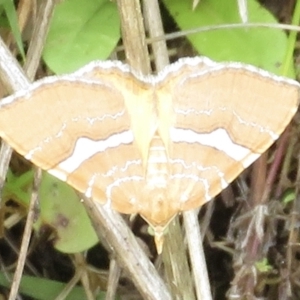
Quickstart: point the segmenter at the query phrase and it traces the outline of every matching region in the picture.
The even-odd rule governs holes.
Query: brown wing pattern
[[[66,181],[78,190],[101,202],[112,201],[112,206],[123,213],[133,213],[137,211],[137,196],[143,184],[142,179],[144,175],[143,162],[147,153],[146,145],[150,144],[153,122],[153,103],[146,100],[149,90],[141,82],[140,89],[144,89],[145,94],[137,93],[139,82],[132,82],[134,78],[130,72],[125,77],[120,69],[111,70],[97,66],[91,70],[96,73],[86,73],[82,77],[74,76],[51,77],[35,83],[27,90],[2,100],[0,112],[0,135],[15,149],[38,166],[61,179]],[[142,120],[138,127],[133,119]],[[139,137],[143,142],[137,141],[135,136]],[[139,99],[145,98],[144,103]]]
[[[88,196],[102,203],[108,201],[114,209],[124,213],[139,213],[160,232],[173,216],[181,211],[192,209],[208,201],[225,187],[276,140],[290,121],[297,109],[299,98],[299,86],[296,82],[277,77],[251,67],[237,64],[217,64],[207,59],[192,58],[181,60],[167,68],[157,76],[142,77],[134,75],[129,68],[118,62],[95,62],[69,76],[51,77],[35,83],[28,89],[2,100],[0,104],[0,136],[18,152],[37,165],[65,181]]]
[[[167,125],[171,129],[170,139],[173,144],[170,156],[172,167],[169,190],[171,191],[170,201],[179,201],[178,210],[188,210],[199,206],[208,201],[222,190],[231,182],[278,138],[286,127],[297,110],[299,101],[299,83],[285,80],[248,66],[242,66],[235,64],[210,66],[207,70],[198,69],[197,65],[188,73],[183,73],[180,79],[173,80],[172,73],[168,79],[168,91],[162,86],[162,95],[160,99],[162,107],[165,100],[165,94],[172,95],[169,101],[175,115],[175,122]],[[179,194],[182,199],[177,199]]]

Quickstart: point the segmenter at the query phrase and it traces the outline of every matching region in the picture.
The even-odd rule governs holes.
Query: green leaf
[[[45,225],[52,227],[56,232],[57,237],[54,243],[54,247],[61,252],[70,253],[77,253],[88,249],[98,242],[98,238],[92,226],[89,218],[82,204],[78,195],[72,187],[49,174],[44,171],[39,190],[40,212],[38,220],[33,226],[36,230]],[[9,172],[7,178],[3,191],[3,199],[13,199],[28,207],[31,195],[31,189],[33,177],[33,171],[28,171],[20,176],[16,176]]]
[[[6,182],[3,188],[2,195],[2,196],[4,200],[13,199],[18,202],[24,205],[24,206],[28,206],[29,205],[33,175],[33,171],[29,171],[19,176],[14,175],[9,168],[6,178]]]
[[[55,242],[55,248],[62,252],[69,253],[75,253],[83,251],[90,248],[98,242],[98,238],[91,224],[91,222],[75,190],[65,183],[45,172],[44,172],[41,184],[39,190],[42,223],[47,224],[55,228],[57,234],[57,238]]]
[[[37,300],[52,300],[56,298],[62,290],[66,287],[66,283],[59,282],[52,280],[34,277],[32,276],[23,275],[20,286],[19,290],[21,294],[32,297]],[[79,300],[86,299],[87,297],[83,288],[81,287],[75,286],[68,295],[65,299],[68,300]],[[5,287],[10,288],[11,284],[7,279],[7,274],[0,272],[0,285]],[[105,293],[100,291],[95,299],[100,300],[105,299]]]
[[[98,59],[107,59],[115,47],[119,40],[120,36],[120,30],[119,19],[116,4],[108,0],[66,0],[58,4],[55,10],[50,29],[44,50],[43,57],[46,63],[51,70],[58,74],[72,72],[91,61]]]
[[[282,200],[285,205],[289,204],[291,202],[295,201],[296,197],[295,190],[293,189],[288,189],[283,195]]]
[[[24,50],[23,45],[21,34],[19,29],[17,15],[13,0],[1,0],[0,3],[3,7],[5,12],[11,29],[21,55],[22,55],[23,59],[25,59],[25,54]]]
[[[277,74],[281,74],[280,66],[284,59],[287,48],[287,38],[285,34],[282,30],[261,27],[253,28],[228,29],[220,29],[201,32],[188,36],[188,38],[199,54],[207,56],[216,61],[238,61],[251,64]],[[236,0],[228,0],[224,1],[216,0],[202,0],[197,7],[195,11],[192,11],[190,1],[174,0],[162,0],[178,25],[182,30],[186,30],[211,25],[215,25],[241,23]],[[276,19],[264,8],[255,0],[248,0],[249,22],[277,23]]]
[[[263,258],[262,260],[255,263],[256,268],[262,273],[269,272],[274,268],[271,266],[266,258]]]

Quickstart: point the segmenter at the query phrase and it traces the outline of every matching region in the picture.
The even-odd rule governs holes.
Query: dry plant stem
[[[202,245],[202,241],[200,228],[198,218],[195,210],[191,211],[188,211],[183,214],[183,216],[186,232],[192,232],[193,234],[187,235],[189,249],[191,261],[191,265],[193,272],[195,280],[195,287],[197,299],[210,300],[212,299],[211,291],[210,290],[210,286],[204,253]]]
[[[191,273],[190,275],[189,262],[187,261],[186,248],[184,242],[183,244],[184,236],[177,217],[169,226],[168,229],[169,231],[165,238],[164,248],[163,249],[162,256],[165,272],[165,277],[172,295],[172,299],[177,300],[191,300],[195,299],[194,286]]]
[[[141,17],[141,9],[139,0],[117,0],[118,9],[121,20],[121,26],[123,42],[124,45],[127,62],[134,69],[144,74],[149,74],[151,69],[145,36],[145,31],[142,18]]]
[[[30,83],[24,72],[20,66],[15,58],[11,54],[9,50],[1,38],[0,41],[0,76],[3,83],[8,87],[11,92],[15,92],[19,90],[19,89],[23,89],[27,88],[30,84]]]
[[[254,165],[252,176],[252,190],[253,190],[250,201],[253,212],[253,216],[250,222],[260,223],[262,226],[249,226],[250,233],[246,233],[249,237],[244,252],[244,261],[249,262],[248,269],[254,268],[254,264],[262,255],[261,251],[262,251],[261,247],[263,235],[263,229],[261,228],[265,222],[265,213],[260,209],[256,209],[261,205],[265,205],[269,197],[270,191],[279,169],[287,141],[288,134],[286,132],[279,142],[279,146],[276,151],[274,160],[267,176],[267,155],[265,152],[258,161]],[[255,284],[255,274],[252,272],[247,272],[245,279],[244,277],[245,282],[240,282],[245,289],[244,294],[251,294],[254,292]]]
[[[173,299],[193,299],[194,297],[193,286],[189,266],[187,261],[186,250],[183,240],[184,239],[178,217],[177,216],[168,228],[168,232],[165,236],[163,251],[163,259],[165,271],[165,277],[172,295]],[[161,17],[157,0],[149,1],[145,0],[144,3],[145,18],[148,25],[149,34],[151,38],[161,35],[164,33],[162,25]],[[169,64],[169,58],[165,41],[157,42],[151,44],[153,51],[156,69],[158,71],[162,70],[165,66]]]
[[[114,212],[107,206],[96,206],[92,200],[86,199],[84,202],[99,237],[101,240],[103,231],[105,232],[105,238],[112,248],[117,260],[122,265],[134,282],[142,295],[147,299],[171,299],[166,288],[150,262],[134,238],[123,220],[118,214]],[[138,44],[141,39],[140,32],[144,30],[137,26],[137,24],[143,24],[134,18],[135,22],[134,26],[128,30],[125,30],[126,37],[133,39],[134,43],[130,47],[135,50],[145,48],[145,43]],[[135,5],[134,11],[136,9],[137,2],[130,0],[123,6],[119,4],[119,9],[122,14],[123,19],[127,20],[129,5]],[[145,63],[149,60],[145,60],[144,56],[137,53],[134,53],[130,62],[135,58],[140,62],[143,62],[143,70],[149,71],[150,64]],[[135,69],[140,70],[136,65]]]
[[[149,74],[151,71],[150,63],[146,41],[145,30],[141,12],[140,0],[117,0],[117,4],[120,17],[121,21],[121,25],[122,35],[126,58],[128,63],[137,71],[141,72],[143,74]],[[147,293],[148,288],[143,281],[145,278],[136,278],[138,286]],[[167,298],[170,297],[165,287],[164,288],[163,294],[168,294]],[[149,261],[146,263],[151,264]],[[153,270],[155,268],[152,266]],[[159,276],[157,273],[155,275]],[[139,291],[143,294],[141,290]]]
[[[18,13],[17,19],[18,17],[18,25],[21,33],[23,31],[25,27],[28,22],[28,19],[33,16],[35,17],[36,15],[36,7],[37,1],[32,1],[22,0],[18,2],[17,15]]]
[[[56,0],[43,0],[39,9],[39,13],[38,13],[36,22],[35,22],[31,41],[30,42],[24,67],[29,78],[33,79],[39,64],[45,42],[50,25],[51,18],[55,7]]]
[[[190,257],[192,272],[193,270],[194,281],[197,299],[203,299],[207,300],[212,299],[210,288],[210,283],[209,281],[204,252],[200,228],[198,217],[198,210],[194,210],[190,211],[187,211],[182,214],[183,216],[184,224]]]
[[[35,209],[38,197],[38,186],[41,176],[41,170],[35,171],[34,182],[34,186],[28,210],[28,214],[25,227],[17,265],[14,276],[9,297],[9,300],[13,300],[16,299],[20,282],[22,276],[28,248],[33,224],[35,217]],[[9,86],[11,90],[15,91],[22,88],[26,88],[30,83],[24,74],[18,63],[8,50],[2,40],[0,40],[0,71],[2,80]],[[0,154],[2,154],[1,159],[0,171],[1,183],[1,188],[3,188],[4,180],[7,172],[12,150],[3,142],[2,142]],[[29,72],[30,78],[33,78],[37,67],[36,63],[34,68],[33,65]],[[39,62],[41,51],[35,55],[35,60]],[[30,60],[28,60],[29,64]]]
[[[67,298],[70,293],[79,281],[81,281],[86,295],[86,299],[89,300],[95,300],[95,298],[92,291],[91,291],[87,267],[86,263],[85,258],[81,253],[78,253],[74,254],[74,264],[76,272],[72,279],[68,282],[64,288],[60,293],[55,299],[56,300],[63,300]]]
[[[236,247],[238,252],[237,256],[243,261],[237,270],[233,282],[233,289],[239,290],[242,296],[249,295],[253,295],[256,282],[256,276],[254,263],[260,258],[263,233],[263,229],[261,228],[261,224],[264,224],[265,216],[264,211],[265,207],[263,201],[263,194],[265,187],[267,168],[267,154],[263,154],[253,165],[251,177],[251,194],[248,201],[250,208],[252,212],[247,220],[247,224],[240,230],[245,232],[245,236],[241,235],[241,240],[236,242]]]
[[[79,270],[77,271],[81,272],[81,276],[80,279],[82,283],[82,285],[85,291],[86,297],[87,300],[95,300],[95,298],[91,289],[90,282],[88,274],[89,272],[88,267],[86,261],[86,257],[81,253],[76,253],[75,255],[74,253],[76,272],[78,268]]]
[[[166,275],[165,276],[174,299],[194,299],[194,288],[186,253],[186,249],[184,244],[182,231],[177,217],[168,228],[168,232],[166,235],[163,253],[163,259]],[[154,0],[150,1],[145,0],[144,2],[144,9],[145,17],[148,27],[150,38],[154,38],[164,34],[158,1]],[[169,59],[165,40],[159,42],[155,42],[151,44],[153,51],[154,59],[156,68],[156,72],[162,70],[165,66],[169,64]],[[201,278],[194,278],[195,282],[201,280]],[[187,235],[191,233],[187,231]]]
[[[247,220],[247,224],[241,230],[241,232],[245,231],[245,236],[241,235],[241,240],[236,242],[237,256],[243,261],[237,268],[233,282],[233,288],[239,291],[241,296],[249,295],[253,295],[256,283],[256,275],[254,263],[257,261],[260,256],[262,239],[262,229],[260,224],[264,224],[265,216],[262,209],[258,209],[265,204],[261,202],[266,178],[266,169],[267,157],[264,153],[254,164],[251,175],[252,179],[251,184],[252,192],[248,202],[252,212]]]
[[[140,0],[117,0],[118,9],[121,21],[121,26],[123,43],[127,62],[137,71],[147,75],[147,74],[151,73],[151,69],[149,56],[146,42],[146,38],[144,24],[141,12]]]
[[[202,240],[199,222],[198,218],[197,218],[199,210],[197,209],[195,210],[183,212],[183,217],[186,235],[188,243],[189,254],[193,273],[195,288],[197,299],[203,299],[208,300],[212,299],[210,288],[210,283],[209,281],[207,269]]]
[[[300,184],[300,154],[298,154],[298,159],[297,175],[295,185],[295,194],[296,196],[294,202],[293,200],[293,205],[289,220],[288,219],[289,225],[289,232],[290,232],[287,245],[286,258],[286,263],[289,276],[289,279],[293,279],[291,278],[296,275],[292,274],[294,273],[295,266],[296,254],[299,248],[299,225],[298,227],[299,222],[300,200],[299,194]],[[298,275],[299,273],[299,267],[298,269]],[[299,274],[297,277],[299,278]]]
[[[286,292],[290,298],[292,296],[291,285],[291,281],[295,280],[294,277],[299,278],[299,268],[295,273],[295,264],[296,254],[299,248],[299,228],[298,224],[299,222],[300,200],[299,194],[300,182],[300,154],[298,154],[297,160],[298,162],[297,175],[295,183],[295,199],[291,210],[289,219],[287,219],[289,234],[286,253],[286,267],[288,276],[285,277],[285,282],[282,282],[282,284],[287,291]],[[282,168],[283,170],[279,185],[282,186],[289,166],[291,162],[292,150],[295,146],[298,141],[297,135],[294,132],[293,137],[290,141],[287,152],[288,154],[286,155],[284,164]]]
[[[265,222],[265,217],[267,213],[267,208],[266,203],[268,199],[271,187],[273,183],[281,161],[283,148],[284,141],[281,141],[281,151],[276,151],[275,158],[267,177],[267,155],[263,154],[259,160],[254,165],[252,176],[252,194],[249,202],[253,212],[251,217],[245,226],[246,238],[244,238],[244,242],[236,243],[240,245],[240,254],[244,263],[240,266],[240,270],[237,272],[233,281],[240,292],[240,295],[253,295],[256,284],[256,270],[254,265],[257,260],[263,257],[262,241],[264,233],[263,230]]]
[[[159,36],[155,38],[147,39],[147,43],[149,44],[157,41],[166,40],[173,40],[177,38],[180,38],[185,37],[189,35],[202,33],[203,32],[207,32],[233,29],[246,28],[271,28],[284,30],[289,31],[293,31],[300,32],[300,28],[299,26],[283,24],[265,23],[238,23],[234,24],[230,24],[212,25],[198,27],[191,29],[187,30],[183,30],[176,32]]]
[[[290,137],[288,145],[286,150],[285,153],[284,161],[283,161],[281,169],[282,171],[280,175],[280,179],[275,190],[275,198],[278,199],[282,193],[282,187],[285,187],[289,181],[288,174],[291,167],[293,156],[294,158],[294,150],[298,141],[298,134],[295,132],[293,132]]]
[[[32,229],[33,223],[35,219],[35,207],[38,200],[38,188],[40,183],[41,175],[41,169],[39,169],[35,172],[34,176],[33,189],[31,194],[31,198],[28,209],[28,214],[24,231],[20,250],[20,254],[18,260],[16,269],[14,275],[9,297],[8,300],[14,300],[17,298],[19,287],[23,272],[25,262],[29,245]]]
[[[85,258],[82,253],[77,253],[75,254],[74,255],[74,262],[76,272],[75,273],[73,277],[59,294],[59,295],[56,296],[55,300],[62,300],[66,299],[69,295],[70,293],[78,283],[80,280],[82,283],[82,285],[85,291],[86,297],[85,299],[90,300],[94,300],[95,298],[92,291],[90,286],[89,275],[88,267],[87,267]]]
[[[17,244],[11,239],[9,235],[6,234],[4,237],[4,239],[8,246],[10,247],[14,254],[18,255],[19,253],[19,245],[15,245]],[[38,271],[32,263],[31,261],[27,260],[26,262],[26,266],[28,270],[32,273],[32,275],[37,277],[41,275],[39,273]],[[3,269],[3,271],[8,273],[10,271]],[[9,276],[6,277],[9,278],[11,277]],[[11,279],[7,279],[9,280]]]
[[[87,268],[85,258],[82,254],[83,253],[76,253],[78,254],[74,254],[74,264],[76,272],[72,279],[66,284],[64,288],[55,299],[56,300],[62,300],[66,299],[75,286],[77,285],[79,281],[81,281],[85,291],[86,297],[87,300],[93,300],[95,299],[92,292],[90,288],[88,275],[87,272]]]
[[[277,198],[281,195],[282,189],[284,185],[284,180],[286,180],[288,169],[290,165],[291,161],[292,152],[296,142],[296,139],[292,138],[291,140],[290,138],[297,135],[291,134],[291,127],[290,125],[280,137],[277,143],[277,148],[275,152],[275,156],[271,165],[266,183],[266,187],[264,193],[264,197],[268,197],[271,189],[278,173],[278,170],[282,162],[282,159],[284,159],[281,170],[282,170],[279,182],[275,191],[275,198]]]
[[[75,274],[72,278],[64,288],[64,289],[60,291],[59,295],[54,299],[56,300],[64,300],[69,295],[72,290],[76,285],[78,283],[82,276],[82,272],[83,272],[81,268],[76,268],[76,270]]]
[[[115,259],[111,259],[110,262],[109,271],[109,275],[108,280],[106,293],[105,300],[112,300],[116,299],[116,291],[118,284],[119,279],[121,271],[120,267]]]
[[[291,281],[295,280],[295,276],[299,281],[299,269],[295,272],[295,262],[299,247],[299,228],[298,224],[299,222],[300,200],[299,196],[297,196],[293,202],[293,206],[290,215],[289,219],[286,221],[290,224],[288,225],[289,235],[287,244],[286,257],[286,271],[288,275],[284,277],[284,281],[282,280],[281,284],[282,286],[286,285],[285,289],[287,290],[286,292],[288,295],[290,297],[292,296],[291,287]],[[299,194],[299,179],[300,181],[299,174],[300,176],[299,161],[298,163],[298,170],[297,179],[298,185],[296,185],[296,195],[300,195]],[[281,272],[283,272],[282,267]],[[289,298],[287,299],[293,299]]]
[[[203,238],[207,233],[209,230],[209,228],[213,213],[215,206],[215,199],[212,199],[206,206],[206,211],[203,218],[201,220],[201,226],[200,224],[201,231],[202,241],[203,243]],[[199,213],[198,211],[197,216]]]
[[[85,199],[84,204],[92,220],[93,225],[99,238],[103,235],[108,243],[118,262],[124,269],[128,275],[132,280],[144,298],[150,300],[167,300],[172,299],[165,286],[154,267],[145,254],[136,240],[131,231],[119,214],[110,209],[109,205],[97,205],[92,199]]]
[[[15,91],[22,88],[26,88],[29,84],[28,80],[19,66],[18,63],[12,55],[2,40],[0,38],[0,74],[1,78],[6,85],[10,90]],[[33,194],[29,205],[31,210],[29,212],[25,228],[17,266],[14,276],[10,294],[9,299],[13,300],[17,298],[18,289],[24,266],[27,251],[28,247],[31,229],[34,217],[34,211],[36,196],[36,194]],[[1,167],[0,171],[1,185],[2,190],[5,179],[12,151],[10,147],[6,143],[2,141],[0,153],[1,153]]]
[[[192,283],[190,279],[191,277],[185,253],[185,248],[182,241],[182,235],[180,232],[180,227],[177,219],[169,229],[170,234],[166,237],[165,246],[163,253],[163,258],[167,276],[171,290],[173,291],[172,295],[174,299],[193,299],[194,295]],[[153,38],[164,34],[161,20],[158,3],[157,1],[144,1],[144,9],[148,26],[150,37]],[[167,48],[164,42],[153,43],[152,47],[157,71],[163,69],[169,62]],[[128,41],[124,40],[124,43],[127,56],[132,57],[131,49],[133,49],[136,41],[133,35]],[[127,12],[131,18],[137,19],[140,17],[134,18],[134,12],[128,9]],[[128,28],[131,26],[125,22],[127,19],[123,19],[123,24],[122,28]],[[174,291],[171,287],[176,287]],[[177,230],[173,230],[173,228],[177,228]]]
[[[164,33],[159,7],[159,4],[157,0],[147,1],[149,0],[143,0],[144,8],[144,12],[150,38],[154,38],[158,36],[162,36]],[[151,45],[153,52],[156,69],[156,71],[159,71],[169,64],[169,60],[167,48],[165,39],[161,41],[153,42]]]
[[[9,167],[10,160],[12,153],[12,149],[6,142],[2,141],[1,140],[0,155],[0,191],[2,191],[4,186],[5,182],[6,175]],[[0,210],[2,207],[2,203],[3,205],[2,199],[2,195],[0,195]]]
[[[184,244],[183,243],[182,235],[177,217],[172,226],[169,226],[169,232],[165,242],[165,251],[163,251],[164,257],[164,263],[166,259],[168,259],[172,268],[167,274],[173,275],[169,279],[169,285],[171,280],[181,294],[179,299],[193,299],[194,297],[192,281],[190,280],[191,276],[189,268]],[[154,38],[158,36],[162,36],[164,34],[159,7],[158,0],[149,1],[145,0],[144,3],[144,9],[149,30],[150,38]],[[165,41],[151,43],[157,72],[161,70],[169,63],[169,59]],[[196,285],[196,293],[198,296],[202,294],[202,290],[208,291],[209,297],[206,299],[211,299],[209,282],[208,277],[202,278],[201,274],[207,274],[206,264],[205,259],[198,266],[205,268],[200,272],[193,272],[194,276],[194,281]],[[204,259],[204,255],[201,239],[200,242],[195,244],[189,251],[192,262],[196,262],[198,263],[201,258]],[[186,235],[188,236],[188,240],[193,240],[197,241],[200,235],[200,229],[199,224],[192,230],[188,230],[186,227]],[[197,219],[197,211],[183,213],[185,220],[192,216],[192,220],[190,221]],[[197,265],[191,267],[198,270]],[[165,269],[170,266],[165,264]]]
[[[249,202],[253,209],[257,205],[264,204],[260,201],[262,201],[262,197],[265,186],[267,170],[267,154],[263,153],[258,160],[254,163],[251,172],[251,193],[250,197]]]

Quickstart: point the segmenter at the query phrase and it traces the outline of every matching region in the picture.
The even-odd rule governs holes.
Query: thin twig
[[[192,269],[194,274],[195,282],[195,286],[197,297],[197,299],[210,300],[212,299],[211,291],[210,290],[210,286],[204,253],[202,245],[202,240],[200,231],[200,227],[196,212],[195,210],[191,211],[188,211],[183,214],[183,217],[186,231],[191,232],[193,234],[188,234],[187,237]]]
[[[30,201],[29,208],[23,235],[17,266],[15,271],[10,293],[9,300],[13,300],[17,298],[20,283],[22,276],[26,258],[32,230],[32,228],[35,218],[35,209],[38,197],[38,187],[41,176],[41,169],[35,172],[34,181],[34,186]],[[26,88],[30,83],[28,79],[13,56],[11,54],[1,39],[0,42],[0,67],[1,77],[6,84],[13,92],[23,88]],[[1,171],[0,175],[2,188],[3,186],[5,177],[7,172],[12,151],[3,141],[2,143],[0,153],[4,155],[1,158]],[[36,63],[34,68],[32,66],[30,73],[30,78],[33,78],[37,67]],[[35,60],[39,60],[39,56],[35,56]]]
[[[110,247],[110,252],[113,252],[119,264],[123,267],[142,295],[145,299],[154,300],[167,300],[171,299],[169,293],[160,277],[152,264],[136,240],[133,234],[119,214],[114,211],[107,205],[96,204],[92,199],[85,198],[84,204],[90,216],[94,227],[99,239],[105,238]]]

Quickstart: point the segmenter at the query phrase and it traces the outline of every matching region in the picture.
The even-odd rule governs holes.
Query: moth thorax
[[[156,134],[153,138],[150,144],[148,156],[148,160],[146,164],[146,172],[145,176],[146,180],[146,184],[148,188],[166,188],[168,183],[169,175],[169,168],[167,152],[162,140],[159,135]]]

